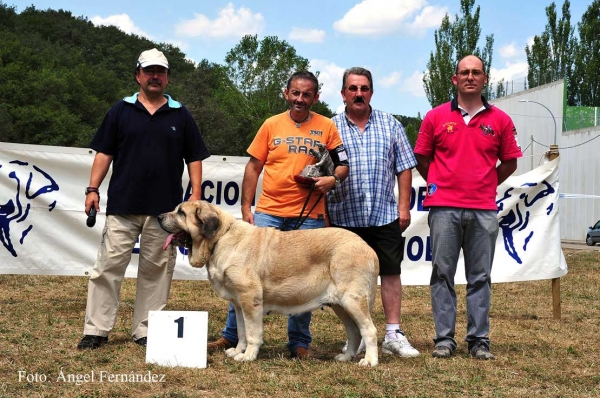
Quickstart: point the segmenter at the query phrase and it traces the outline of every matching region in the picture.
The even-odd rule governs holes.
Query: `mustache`
[[[356,97],[353,99],[353,103],[363,103],[365,102],[363,97]]]
[[[155,84],[162,85],[162,80],[158,79],[151,79],[149,82],[149,84]]]

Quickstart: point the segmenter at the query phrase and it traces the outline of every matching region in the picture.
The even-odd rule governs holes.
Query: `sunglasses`
[[[346,88],[351,92],[356,92],[359,90],[364,93],[367,93],[371,91],[371,88],[368,86],[364,85],[359,87],[355,85],[351,85]]]
[[[152,76],[156,75],[163,76],[167,75],[167,69],[165,68],[145,67],[147,68],[142,68],[142,72],[146,75],[148,76]]]

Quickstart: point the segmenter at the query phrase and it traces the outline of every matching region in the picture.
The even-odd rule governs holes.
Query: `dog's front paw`
[[[377,357],[373,358],[366,356],[358,362],[359,366],[369,366],[373,367],[378,365],[378,359]]]
[[[257,357],[259,349],[251,346],[248,346],[245,352],[239,354],[234,357],[234,360],[239,361],[254,361]]]
[[[347,362],[352,361],[353,357],[350,355],[346,353],[341,353],[343,354],[339,354],[334,358],[336,361],[343,362]]]
[[[237,361],[253,361],[257,358],[255,357],[257,356],[249,355],[246,353],[241,353],[232,358]]]
[[[226,355],[231,358],[235,358],[238,354],[242,354],[243,352],[242,350],[238,350],[237,347],[233,347],[226,350],[225,351]]]

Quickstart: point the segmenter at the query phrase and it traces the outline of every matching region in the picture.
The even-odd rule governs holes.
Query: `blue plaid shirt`
[[[399,218],[397,201],[394,191],[398,173],[416,166],[416,160],[401,123],[390,114],[372,109],[371,114],[362,134],[358,127],[347,118],[345,112],[336,116],[332,119],[337,126],[349,159],[349,176],[340,186],[328,193],[328,205],[331,223],[342,226],[355,227],[383,226]]]

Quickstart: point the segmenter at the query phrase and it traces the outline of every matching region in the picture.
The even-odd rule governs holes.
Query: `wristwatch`
[[[335,185],[334,187],[336,188],[340,186],[341,182],[340,178],[337,175],[333,174],[333,176],[335,180]]]
[[[95,187],[86,187],[85,190],[85,195],[86,195],[92,192],[97,193],[99,196],[99,189]]]

